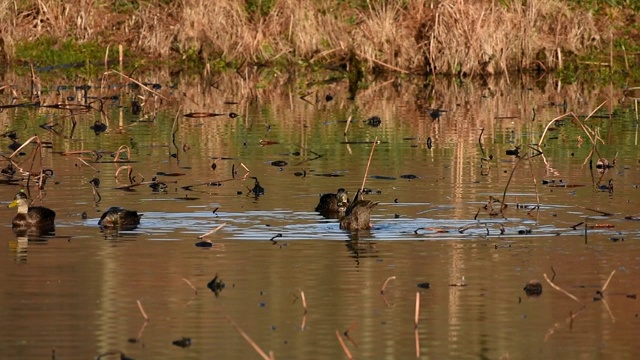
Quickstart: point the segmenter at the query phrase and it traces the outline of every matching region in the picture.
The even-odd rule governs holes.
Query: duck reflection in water
[[[353,231],[349,233],[349,240],[346,241],[345,245],[351,256],[353,258],[356,260],[356,264],[359,265],[358,260],[361,258],[370,258],[377,257],[379,251],[377,248],[377,243],[369,239],[370,231],[368,230],[360,230],[358,231]]]

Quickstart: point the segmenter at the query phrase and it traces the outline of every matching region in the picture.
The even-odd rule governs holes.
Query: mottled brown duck
[[[345,212],[345,216],[340,219],[340,228],[351,231],[356,230],[365,230],[371,228],[370,215],[373,208],[380,203],[372,201],[360,199],[360,191],[359,189],[354,198],[354,201],[350,203]]]
[[[112,207],[105,211],[102,215],[98,223],[98,225],[104,228],[109,228],[132,229],[136,227],[140,224],[140,220],[143,215],[136,212],[138,211],[128,210],[124,209],[120,207]]]
[[[315,209],[316,212],[320,212],[324,215],[339,214],[344,214],[349,204],[348,193],[344,188],[339,188],[336,193],[331,193],[323,194],[320,198],[319,202]]]
[[[52,231],[54,228],[55,212],[48,208],[40,206],[29,206],[27,194],[23,191],[19,191],[15,196],[13,201],[7,206],[12,207],[17,207],[17,213],[12,222],[12,227],[14,231],[37,230],[40,232],[45,232]]]

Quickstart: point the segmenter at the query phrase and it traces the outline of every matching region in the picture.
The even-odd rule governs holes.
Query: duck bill
[[[10,208],[17,207],[18,205],[18,204],[17,200],[15,200],[11,202],[8,206]]]

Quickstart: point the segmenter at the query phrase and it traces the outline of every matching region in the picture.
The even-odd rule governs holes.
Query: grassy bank
[[[326,2],[314,0],[224,0],[213,2],[202,0],[163,1],[115,0],[104,2],[81,0],[66,1],[44,0],[19,2],[5,1],[0,11],[0,20],[7,25],[1,33],[4,49],[0,58],[9,63],[33,63],[40,67],[66,64],[101,64],[106,58],[117,61],[116,47],[124,46],[128,65],[170,63],[177,69],[191,68],[206,71],[240,67],[250,64],[280,67],[332,67],[348,70],[354,74],[390,71],[401,73],[472,75],[505,73],[530,70],[547,71],[558,69],[573,72],[581,67],[607,69],[611,60],[619,71],[631,71],[640,59],[640,27],[637,23],[638,9],[625,1],[553,0],[526,1],[510,0],[479,1],[431,0],[379,1],[347,0]]]

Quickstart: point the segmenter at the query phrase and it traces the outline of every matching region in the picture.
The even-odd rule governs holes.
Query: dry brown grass
[[[504,6],[502,2],[486,0],[471,1],[451,0],[372,1],[364,9],[336,3],[311,0],[276,0],[265,15],[249,14],[244,0],[207,1],[203,0],[180,0],[164,6],[159,2],[139,1],[139,6],[119,13],[113,10],[113,3],[82,0],[63,2],[52,0],[13,2],[4,0],[0,7],[0,20],[6,25],[1,34],[8,54],[13,56],[16,43],[48,35],[58,38],[72,37],[78,41],[97,41],[106,47],[122,44],[132,51],[150,57],[159,58],[196,56],[207,62],[220,60],[240,64],[245,61],[263,63],[277,62],[287,64],[299,61],[327,63],[344,63],[349,54],[355,54],[366,67],[406,72],[427,72],[464,74],[497,73],[537,66],[544,69],[560,67],[569,55],[583,53],[591,47],[601,45],[601,39],[608,38],[611,25],[604,22],[597,23],[588,12],[569,8],[565,1],[557,0],[523,1],[511,0]]]

